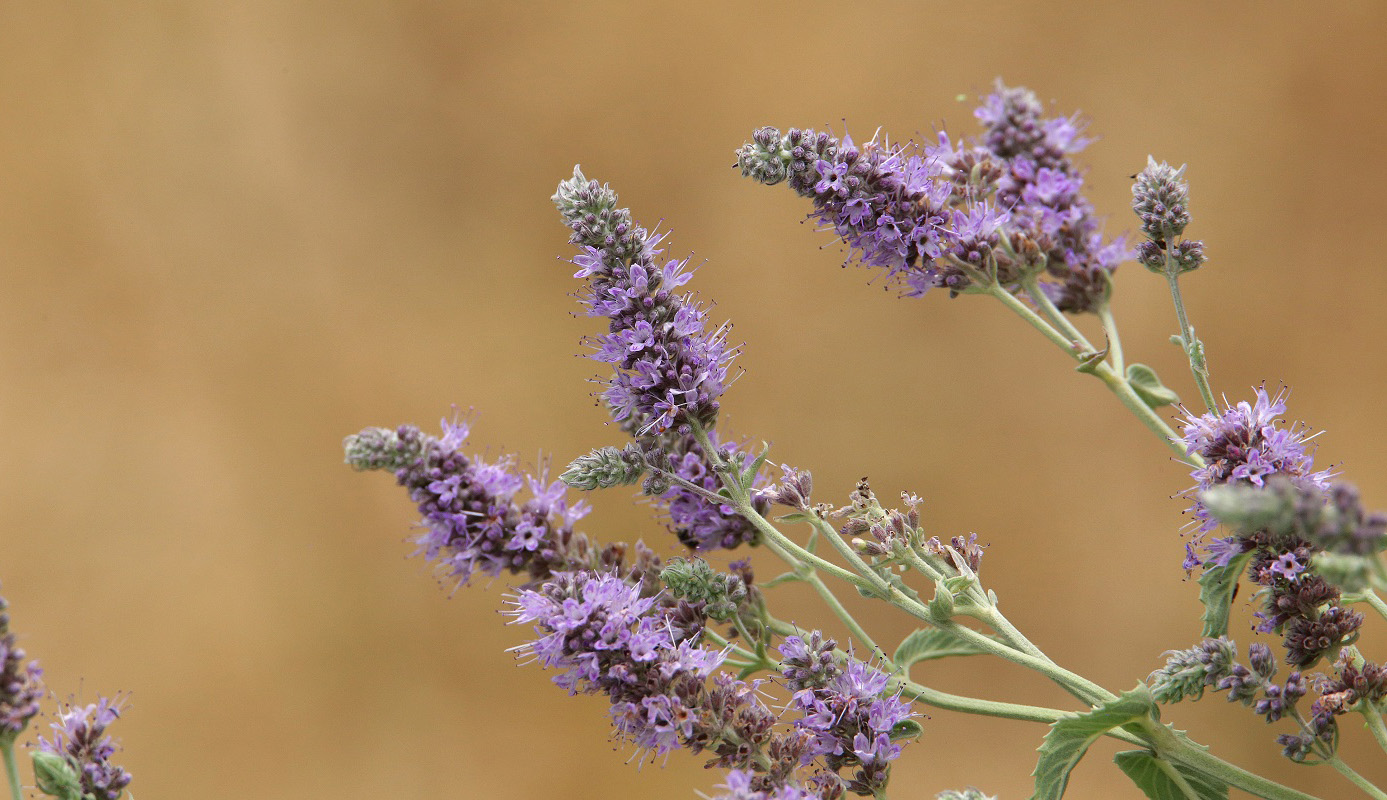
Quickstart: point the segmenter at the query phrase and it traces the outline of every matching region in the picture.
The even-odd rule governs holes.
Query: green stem
[[[942,579],[944,577],[943,573],[938,570],[922,558],[914,546],[906,548],[905,555],[906,560],[910,567],[914,569],[932,582]]]
[[[703,636],[711,640],[720,649],[727,649],[732,653],[750,662],[754,662],[758,660],[758,656],[751,651],[734,644],[727,638],[718,633],[709,627],[705,627],[703,631]]]
[[[1042,673],[1086,703],[1097,704],[1116,697],[1086,678],[1062,668],[1047,659],[1016,650],[983,634],[952,621],[937,622],[923,603],[910,597],[876,573],[857,556],[835,531],[828,537],[833,546],[846,546],[853,559],[865,570],[865,574],[856,574],[812,554],[787,537],[753,508],[746,494],[734,481],[725,478],[724,482],[740,515],[753,524],[766,542],[792,567],[811,566],[829,573],[886,600],[917,619],[952,633],[956,637],[975,645],[984,651]],[[695,425],[692,430],[707,452],[715,452],[705,430]]]
[[[1125,362],[1119,333],[1112,312],[1110,302],[1104,301],[1098,306],[1097,311],[1108,340],[1108,347],[1114,370],[1119,374],[1125,374]]]
[[[1387,727],[1384,722],[1381,712],[1371,702],[1364,700],[1361,712],[1365,719],[1365,725],[1383,750],[1387,752]]]
[[[1361,789],[1368,795],[1379,800],[1387,800],[1387,793],[1375,786],[1365,778],[1359,774],[1336,756],[1332,756],[1325,761],[1333,767]]]
[[[1041,673],[1081,700],[1091,705],[1098,705],[1117,697],[1101,686],[1077,674],[1060,667],[1046,657],[1039,657],[1019,651],[988,636],[951,620],[940,623],[921,617],[927,621],[957,638],[986,652]]]
[[[1186,766],[1196,771],[1266,800],[1318,800],[1314,796],[1282,785],[1218,758],[1194,743],[1181,740],[1167,728],[1153,722],[1146,729],[1153,743],[1147,744],[1161,757]]]
[[[1182,773],[1176,768],[1172,762],[1164,758],[1157,758],[1155,762],[1157,766],[1180,790],[1183,795],[1190,800],[1200,800],[1200,796],[1197,792],[1188,782]]]
[[[1085,350],[1089,352],[1095,352],[1095,348],[1079,330],[1050,299],[1039,286],[1038,278],[1033,276],[1022,284],[1026,291],[1027,295],[1050,323]]]
[[[2,754],[11,794],[13,800],[24,800],[17,766],[14,753],[14,739],[10,737],[0,743],[0,754]]]
[[[967,627],[952,621],[939,622],[934,619],[925,604],[904,594],[898,587],[893,586],[864,563],[835,530],[826,538],[842,552],[845,548],[865,573],[861,576],[867,579],[875,593],[918,619],[942,630],[949,631],[957,638],[974,644],[985,651],[1042,673],[1085,703],[1098,704],[1115,696],[1096,684],[1055,664],[1037,650],[1033,653],[1020,651]],[[756,511],[748,506],[742,514],[759,516]]]
[[[1171,294],[1181,329],[1182,346],[1186,353],[1194,379],[1204,403],[1210,413],[1217,413],[1216,404],[1209,382],[1207,363],[1202,351],[1202,346],[1194,337],[1183,302],[1178,281],[1178,274],[1172,262],[1173,256],[1168,246],[1166,258],[1166,272]]]
[[[1363,601],[1367,604],[1381,616],[1387,619],[1387,603],[1370,588],[1366,588],[1360,593]]]
[[[1041,658],[1050,659],[1043,652],[1026,637],[993,605],[978,616],[980,620],[991,627],[1008,642],[1019,649]]]
[[[865,578],[882,591],[884,596],[888,585],[886,581],[855,551],[850,542],[846,541],[840,533],[819,516],[815,515],[810,522],[829,543],[853,568],[860,575]]]
[[[1067,712],[1058,709],[986,700],[958,695],[936,690],[915,682],[899,674],[891,675],[891,685],[898,688],[911,700],[938,709],[976,715],[1050,724],[1064,716]],[[803,636],[805,631],[793,624],[771,617],[768,622],[768,627],[777,634],[783,636]],[[846,659],[849,655],[839,647],[833,651],[837,657]],[[1132,743],[1141,745],[1141,740],[1128,734]]]
[[[1170,427],[1168,423],[1138,396],[1124,376],[1117,374],[1106,364],[1100,364],[1093,372],[1143,424],[1160,438],[1177,457],[1194,467],[1202,466],[1204,462],[1201,456],[1187,451],[1182,438]]]
[[[862,644],[870,649],[888,671],[893,672],[897,671],[898,667],[885,651],[874,640],[819,577],[815,574],[810,576],[809,582],[838,619],[846,626],[851,634]]]
[[[1179,457],[1197,467],[1203,463],[1199,456],[1187,453],[1179,437],[1169,425],[1135,393],[1124,377],[1116,372],[1107,363],[1100,363],[1091,370],[1145,426],[1155,434]],[[1085,351],[1092,348],[1082,338],[1072,339],[1057,331],[1051,324],[1009,292],[999,286],[994,286],[989,292],[1015,313],[1038,330],[1080,364],[1086,359]]]
[[[1056,327],[1018,299],[1009,291],[1000,286],[994,285],[988,292],[1044,335],[1053,343],[1076,360],[1082,360],[1082,352],[1088,348],[1082,337],[1069,337],[1059,331]],[[1059,321],[1068,324],[1061,314]]]

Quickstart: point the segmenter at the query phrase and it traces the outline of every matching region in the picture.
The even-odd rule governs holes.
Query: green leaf
[[[1085,714],[1067,714],[1054,723],[1038,751],[1040,755],[1034,772],[1036,788],[1030,800],[1060,800],[1068,783],[1069,774],[1086,752],[1090,745],[1109,730],[1137,721],[1155,718],[1157,707],[1149,689],[1140,683],[1136,688]]]
[[[1213,638],[1226,636],[1233,594],[1242,573],[1253,554],[1245,553],[1232,558],[1226,566],[1215,566],[1206,569],[1199,579],[1201,589],[1199,598],[1205,609],[1203,616],[1203,636]]]
[[[923,726],[917,721],[913,719],[906,719],[894,725],[889,733],[889,737],[892,741],[911,740],[918,738],[923,732]]]
[[[915,630],[903,640],[897,648],[891,660],[904,669],[917,662],[956,656],[966,656],[986,653],[975,645],[963,641],[945,631],[931,628]]]
[[[803,581],[804,578],[792,571],[787,571],[767,581],[763,581],[758,583],[759,588],[771,588],[786,583]]]
[[[1151,800],[1187,800],[1185,793],[1152,753],[1145,749],[1118,752],[1114,757],[1114,762],[1143,792]],[[1195,791],[1199,800],[1228,800],[1228,787],[1215,778],[1198,773],[1180,764],[1171,764]]]
[[[789,523],[806,522],[812,519],[811,515],[805,512],[797,511],[776,517],[777,521]]]
[[[1146,365],[1138,363],[1132,363],[1126,369],[1126,380],[1136,394],[1142,399],[1145,404],[1154,409],[1166,405],[1176,404],[1180,401],[1177,393],[1163,385],[1153,369]]]

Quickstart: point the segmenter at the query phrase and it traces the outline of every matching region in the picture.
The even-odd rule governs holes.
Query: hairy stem
[[[0,743],[0,753],[3,757],[4,765],[7,775],[12,800],[24,800],[17,766],[14,754],[14,738],[8,738]]]
[[[1159,438],[1179,457],[1197,467],[1203,463],[1198,455],[1188,454],[1179,437],[1163,418],[1147,405],[1134,391],[1124,376],[1115,371],[1107,363],[1099,363],[1091,370],[1145,426]],[[1068,338],[1028,306],[1004,288],[994,285],[989,292],[1015,313],[1038,330],[1076,361],[1082,365],[1092,349],[1073,326],[1059,314],[1059,318],[1080,338]]]
[[[1147,744],[1157,756],[1185,766],[1234,787],[1267,800],[1317,800],[1314,796],[1283,785],[1222,760],[1195,743],[1178,736],[1167,727],[1153,721],[1143,726],[1146,733]]]
[[[1365,719],[1365,724],[1382,750],[1387,751],[1387,726],[1384,722],[1381,712],[1370,702],[1364,700],[1361,712]]]
[[[1118,374],[1125,374],[1125,365],[1120,336],[1112,312],[1110,302],[1104,301],[1096,308],[1107,338],[1107,344],[1113,368]]]
[[[1336,756],[1332,756],[1325,761],[1368,795],[1377,800],[1387,800],[1387,793],[1377,787],[1350,767]]]
[[[1210,413],[1217,413],[1215,400],[1210,386],[1207,362],[1204,356],[1202,346],[1194,336],[1183,302],[1178,281],[1178,273],[1173,264],[1173,255],[1170,248],[1166,248],[1166,270],[1170,291],[1181,329],[1181,341],[1190,364],[1191,371],[1203,401]]]
[[[1360,594],[1363,602],[1368,605],[1381,616],[1387,620],[1387,603],[1370,588],[1365,588]]]
[[[850,633],[862,644],[870,649],[888,671],[894,672],[898,669],[897,665],[875,641],[820,578],[815,573],[807,580],[833,612],[836,617],[847,627]]]
[[[1182,773],[1168,760],[1164,758],[1157,758],[1155,762],[1157,766],[1180,790],[1187,800],[1200,800],[1200,795],[1188,782]]]
[[[1083,350],[1094,352],[1095,348],[1079,330],[1050,299],[1040,287],[1038,277],[1033,276],[1022,283],[1026,294],[1049,322]]]

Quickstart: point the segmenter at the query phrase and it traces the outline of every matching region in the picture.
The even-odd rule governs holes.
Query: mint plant
[[[851,262],[882,272],[905,295],[984,296],[1002,303],[1093,377],[1192,472],[1184,567],[1199,574],[1204,639],[1166,652],[1166,663],[1125,691],[1112,690],[1051,659],[1010,622],[981,576],[984,551],[974,537],[940,540],[922,529],[917,496],[882,502],[866,480],[816,498],[810,470],[782,464],[725,429],[722,404],[739,350],[693,292],[687,260],[666,257],[666,237],[640,225],[611,188],[574,171],[552,197],[572,242],[581,309],[601,322],[586,347],[605,368],[598,396],[630,441],[575,457],[557,482],[527,474],[510,457],[487,461],[466,453],[471,423],[454,417],[435,436],[411,425],[366,429],[345,439],[346,462],[358,469],[389,471],[420,509],[417,549],[451,585],[504,575],[516,581],[507,612],[533,636],[516,651],[552,672],[561,689],[606,697],[615,734],[650,758],[686,749],[721,771],[721,800],[888,797],[892,767],[922,730],[919,711],[932,708],[1050,725],[1038,748],[1033,799],[1063,797],[1073,767],[1104,736],[1127,744],[1114,763],[1149,798],[1225,799],[1233,789],[1274,800],[1311,796],[1231,764],[1162,720],[1174,704],[1221,692],[1277,727],[1267,743],[1293,761],[1339,771],[1355,794],[1387,796],[1337,754],[1341,735],[1368,735],[1387,752],[1387,669],[1366,658],[1358,640],[1366,612],[1387,617],[1386,516],[1365,510],[1355,490],[1315,464],[1304,426],[1286,422],[1285,393],[1258,388],[1248,400],[1217,402],[1206,352],[1182,303],[1180,277],[1206,264],[1205,246],[1185,234],[1191,223],[1185,170],[1148,158],[1132,189],[1138,237],[1106,237],[1073,157],[1088,144],[1079,118],[1051,116],[1030,91],[999,85],[974,112],[984,131],[973,139],[897,144],[879,135],[861,144],[825,131],[761,128],[736,153],[741,174],[759,184],[785,186],[809,202],[809,216],[849,247]],[[1199,402],[1188,408],[1149,366],[1127,359],[1111,307],[1115,270],[1132,260],[1166,280]],[[911,677],[921,661],[966,655],[994,656],[1039,672],[1073,697],[1067,708],[1007,703],[943,692]],[[568,493],[637,486],[687,553],[666,562],[641,542],[628,545],[579,531],[588,504]],[[776,614],[776,586],[805,583],[851,637],[842,643]],[[851,615],[839,596],[851,590],[910,617],[919,628],[899,642],[883,641]],[[1256,638],[1244,652],[1228,635],[1230,610],[1238,585],[1246,585],[1257,610]],[[703,557],[719,550],[760,550],[783,563],[779,574],[762,581],[747,558],[722,571]],[[1092,314],[1105,337],[1097,347],[1072,320]],[[987,797],[972,788],[938,795],[953,800]]]

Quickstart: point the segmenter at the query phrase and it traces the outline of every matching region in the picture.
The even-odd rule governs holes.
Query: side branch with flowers
[[[892,509],[861,481],[841,507],[813,501],[810,472],[788,466],[767,470],[768,455],[721,431],[721,403],[736,348],[685,286],[691,277],[684,260],[664,257],[664,238],[639,225],[610,188],[574,171],[552,198],[571,233],[583,309],[606,324],[589,342],[592,358],[610,366],[600,397],[631,441],[577,458],[554,484],[523,474],[510,459],[492,463],[464,455],[468,426],[447,420],[439,437],[410,426],[365,429],[344,442],[349,465],[394,473],[424,517],[417,548],[451,583],[467,584],[475,574],[519,576],[509,612],[535,636],[517,651],[557,673],[553,681],[570,692],[605,695],[616,734],[654,757],[685,748],[724,770],[722,800],[778,800],[888,795],[892,765],[922,730],[913,706],[1045,723],[1032,798],[1060,798],[1073,769],[1094,741],[1107,736],[1132,745],[1115,764],[1150,798],[1227,798],[1230,787],[1273,800],[1311,796],[1231,765],[1160,720],[1160,705],[1201,697],[1209,687],[1288,727],[1278,740],[1288,759],[1330,766],[1369,798],[1387,795],[1337,755],[1341,718],[1356,713],[1386,751],[1387,670],[1363,656],[1357,640],[1365,609],[1385,616],[1387,517],[1365,512],[1355,491],[1314,466],[1302,426],[1283,424],[1284,398],[1258,389],[1255,401],[1216,405],[1205,351],[1183,306],[1178,278],[1206,262],[1202,242],[1182,238],[1190,220],[1184,169],[1149,160],[1132,191],[1143,238],[1135,247],[1103,236],[1073,157],[1088,143],[1076,117],[1049,117],[1031,92],[999,85],[975,112],[985,131],[974,140],[903,146],[875,139],[862,145],[818,131],[759,129],[737,153],[742,174],[764,185],[784,184],[812,203],[811,215],[850,247],[852,262],[883,271],[912,297],[939,292],[994,297],[1061,349],[1079,371],[1097,377],[1142,424],[1194,468],[1190,499],[1197,528],[1187,545],[1186,568],[1201,571],[1205,639],[1189,649],[1169,651],[1166,664],[1126,692],[1115,692],[1052,660],[1009,621],[980,577],[983,550],[973,537],[942,541],[924,534],[914,495]],[[1181,433],[1168,420],[1178,398],[1147,365],[1127,361],[1111,306],[1114,270],[1130,259],[1165,277],[1203,412],[1183,412]],[[992,655],[1037,671],[1073,695],[1070,709],[1022,705],[946,693],[911,680],[911,666],[925,659]],[[567,500],[564,491],[636,486],[655,503],[689,556],[665,562],[644,544],[601,543],[576,529],[587,505]],[[771,612],[776,585],[805,582],[855,641],[846,646]],[[920,628],[893,647],[877,640],[836,595],[848,587],[914,619]],[[1234,589],[1242,579],[1258,586],[1258,634],[1280,636],[1279,649],[1254,641],[1244,666],[1226,631]],[[764,547],[786,564],[782,575],[758,582],[748,559],[720,571],[699,555],[744,545]],[[1095,348],[1070,318],[1094,315],[1107,343]],[[762,689],[774,685],[788,693],[778,710]],[[939,794],[948,800],[981,800],[980,790]],[[1283,683],[1275,680],[1278,660],[1292,668]]]

